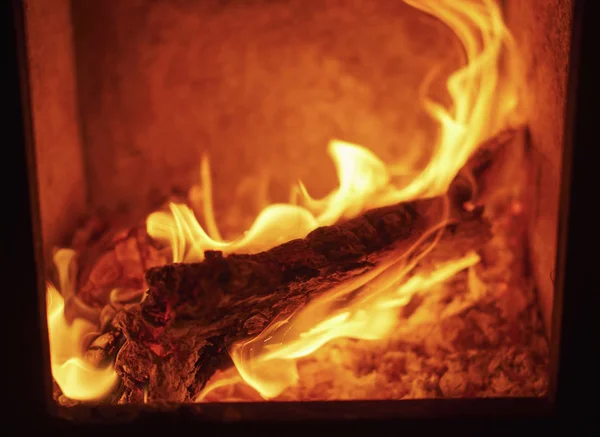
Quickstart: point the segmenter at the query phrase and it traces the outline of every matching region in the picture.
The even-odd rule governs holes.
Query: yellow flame
[[[432,159],[420,175],[405,187],[391,192],[389,196],[376,200],[376,204],[389,204],[417,197],[433,196],[441,194],[447,190],[452,180],[464,165],[482,140],[496,133],[507,125],[514,113],[518,100],[518,88],[520,71],[512,38],[503,21],[501,8],[492,0],[404,0],[409,4],[436,17],[450,27],[463,45],[466,56],[466,66],[453,73],[447,81],[447,88],[453,104],[450,109],[430,100],[425,100],[425,107],[441,125],[441,135]],[[507,49],[506,81],[508,85],[500,92],[501,53],[503,48]]]
[[[97,333],[98,327],[89,321],[81,318],[76,318],[70,323],[66,320],[65,311],[65,300],[54,285],[47,282],[47,315],[51,364],[52,375],[64,394],[64,395],[73,400],[87,401],[100,399],[112,389],[117,381],[117,374],[111,366],[101,369],[95,368],[83,358],[86,338]],[[69,249],[62,249],[56,252],[54,259],[59,273],[60,284],[64,294],[72,294],[73,286],[69,278],[68,270],[75,253]]]
[[[335,163],[339,181],[339,187],[323,199],[312,199],[302,184],[303,205],[314,219],[313,226],[329,225],[340,219],[355,216],[364,210],[419,198],[443,195],[476,148],[483,140],[506,126],[516,107],[520,72],[511,61],[505,66],[507,83],[500,87],[500,57],[503,48],[507,48],[507,59],[512,61],[514,46],[497,4],[491,0],[404,0],[409,4],[438,18],[452,29],[464,47],[467,64],[447,78],[447,88],[453,105],[449,108],[425,99],[424,106],[441,125],[440,138],[426,167],[405,185],[395,185],[413,165],[405,162],[385,164],[370,151],[360,146],[333,140],[329,146],[329,152]],[[374,274],[362,279],[362,284],[342,284],[342,290],[332,290],[291,318],[274,323],[257,337],[234,345],[230,353],[240,378],[267,399],[276,397],[287,387],[296,383],[298,378],[296,361],[336,338],[379,339],[389,334],[397,322],[397,308],[407,303],[412,294],[426,291],[479,261],[479,257],[472,253],[464,258],[453,261],[424,274],[409,275],[416,262],[405,263],[407,253],[396,256],[393,262],[380,267]],[[360,297],[335,308],[333,303],[363,287]],[[198,396],[199,402],[215,388],[225,384],[217,379]],[[228,376],[229,381],[235,382],[237,378]],[[311,222],[307,214],[307,228]],[[448,219],[446,214],[439,223]],[[270,233],[264,227],[261,232]]]
[[[427,165],[419,170],[413,162],[393,162],[386,164],[372,152],[362,146],[339,140],[332,140],[327,147],[335,165],[339,183],[338,187],[322,199],[313,199],[302,183],[292,191],[300,194],[299,204],[271,204],[261,211],[248,231],[235,241],[222,241],[213,213],[208,158],[204,156],[201,167],[202,191],[202,210],[208,233],[203,229],[189,207],[183,204],[170,203],[170,213],[161,211],[151,214],[147,220],[147,232],[155,239],[170,244],[174,262],[203,260],[205,250],[220,250],[226,253],[249,253],[262,251],[289,240],[303,237],[317,227],[332,224],[342,218],[351,218],[368,209],[420,198],[442,195],[479,144],[505,127],[515,115],[520,71],[512,38],[503,21],[500,7],[492,0],[405,0],[408,4],[438,18],[452,29],[464,47],[467,64],[447,79],[447,89],[453,103],[449,109],[427,98],[423,103],[428,112],[439,122],[441,129],[440,136]],[[406,182],[406,173],[417,174]],[[503,49],[507,52],[501,64]],[[504,81],[499,80],[502,69]]]

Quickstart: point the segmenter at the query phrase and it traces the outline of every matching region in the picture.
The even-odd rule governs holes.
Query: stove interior
[[[59,405],[332,400],[545,396],[548,392],[549,350],[558,207],[572,1],[414,0],[397,1],[145,0],[108,1],[50,0],[26,2],[27,37],[42,236],[47,269],[47,316],[54,399]]]

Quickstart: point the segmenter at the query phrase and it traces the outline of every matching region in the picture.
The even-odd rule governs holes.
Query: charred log
[[[145,389],[149,400],[191,401],[215,371],[231,364],[227,350],[236,341],[256,335],[266,328],[278,315],[291,315],[334,286],[369,271],[393,252],[407,251],[433,224],[428,218],[439,199],[415,202],[370,211],[359,217],[341,224],[317,229],[303,239],[292,241],[259,254],[222,256],[219,252],[207,252],[204,263],[176,264],[150,269],[147,274],[149,292],[138,310],[119,313],[114,323],[127,339],[116,360],[116,368],[127,388],[126,393],[128,401],[139,398]],[[479,209],[468,213],[462,212],[459,221],[446,225],[443,236],[435,248],[422,262],[448,261],[482,247],[490,237],[490,227]]]

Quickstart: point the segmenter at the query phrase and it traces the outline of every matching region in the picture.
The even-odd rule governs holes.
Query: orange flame
[[[508,125],[516,112],[520,71],[511,36],[503,22],[499,6],[492,0],[404,0],[410,5],[438,18],[454,32],[464,47],[466,64],[447,79],[447,89],[452,102],[450,108],[425,98],[423,105],[440,124],[440,136],[424,169],[415,162],[397,162],[385,163],[366,147],[334,139],[328,144],[328,152],[335,163],[339,186],[322,199],[312,198],[302,182],[292,190],[290,203],[272,204],[263,209],[243,236],[231,241],[223,241],[213,213],[209,160],[204,156],[201,167],[201,187],[194,187],[201,200],[206,230],[200,225],[191,208],[183,204],[171,203],[168,211],[158,211],[149,215],[146,222],[148,235],[171,246],[172,262],[202,261],[206,250],[220,250],[226,254],[259,252],[295,238],[301,238],[318,227],[356,216],[365,210],[420,198],[444,195],[453,180],[480,143]],[[461,271],[477,264],[480,258],[474,253],[437,267],[434,271],[415,273],[414,268],[425,252],[414,257],[414,247],[403,253],[398,253],[369,273],[333,289],[295,315],[276,321],[257,337],[234,345],[231,355],[239,376],[212,381],[198,397],[199,402],[215,388],[242,380],[267,399],[275,397],[298,380],[296,361],[336,338],[379,339],[389,334],[396,324],[397,312],[415,293],[424,293]],[[64,301],[54,286],[48,284],[48,317],[53,375],[64,393],[72,399],[96,399],[110,391],[116,379],[114,369],[92,369],[82,358],[82,340],[95,330],[95,326],[80,319],[69,325],[64,318]],[[428,251],[435,245],[448,218],[447,207],[437,223],[418,243],[429,243]],[[64,272],[73,254],[57,267]],[[70,284],[61,280],[63,295]]]
[[[53,284],[47,282],[47,314],[52,375],[65,396],[73,400],[87,401],[100,399],[112,390],[117,381],[117,376],[112,366],[101,369],[95,368],[83,358],[83,353],[86,339],[98,334],[96,325],[83,318],[76,318],[70,324],[65,317],[65,300],[63,295],[73,295],[73,285],[69,277],[68,270],[75,254],[74,250],[66,249],[61,249],[54,255],[54,260],[57,267],[62,291],[62,295]]]
[[[500,92],[500,56],[502,47],[508,48],[509,61],[514,49],[510,35],[503,22],[499,7],[491,0],[472,1],[462,0],[435,1],[431,0],[405,0],[411,5],[437,17],[451,28],[463,44],[467,60],[467,65],[448,77],[447,88],[454,105],[449,109],[427,99],[424,103],[426,108],[441,125],[441,136],[428,165],[405,186],[396,185],[394,181],[406,174],[396,169],[411,167],[404,162],[387,166],[371,152],[359,146],[333,140],[329,146],[329,153],[333,157],[339,177],[339,187],[323,199],[313,200],[301,184],[306,211],[311,211],[304,223],[308,228],[312,216],[314,226],[331,224],[339,219],[352,217],[367,209],[420,198],[443,195],[454,178],[483,139],[506,126],[516,107],[518,86],[516,63],[508,65],[508,85]],[[416,262],[404,263],[410,250],[360,280],[360,284],[345,284],[313,302],[290,319],[278,321],[255,338],[235,344],[230,352],[240,378],[267,399],[278,396],[284,389],[296,383],[298,378],[296,361],[336,338],[379,339],[389,334],[397,322],[396,309],[405,304],[414,293],[426,291],[479,261],[478,255],[472,253],[462,259],[453,261],[425,274],[409,275]],[[362,297],[337,309],[332,305],[342,297],[361,288]],[[215,388],[227,384],[218,379],[204,389],[196,400],[200,401]],[[227,376],[230,384],[240,379]],[[268,235],[270,230],[264,227],[261,232]],[[445,224],[447,214],[439,222]]]

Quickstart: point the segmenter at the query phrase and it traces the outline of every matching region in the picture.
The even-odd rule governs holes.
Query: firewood
[[[337,225],[316,229],[305,238],[292,241],[259,254],[222,256],[220,252],[207,252],[205,262],[190,264],[175,264],[152,268],[145,274],[149,289],[144,302],[117,314],[112,327],[126,338],[116,358],[115,368],[122,378],[124,389],[120,402],[166,401],[179,402],[191,401],[216,371],[232,364],[227,351],[236,341],[254,336],[264,330],[279,314],[290,315],[304,307],[307,303],[338,284],[366,273],[395,253],[406,251],[434,224],[441,201],[437,198],[406,203],[369,211],[361,216]],[[470,179],[460,174],[450,188],[452,219],[444,228],[442,238],[421,263],[448,261],[482,247],[490,238],[490,225],[483,217],[481,208],[467,211],[461,205],[472,197]],[[465,168],[471,176],[483,172],[490,160],[479,153],[474,156]],[[486,154],[511,138],[501,136],[493,140],[488,147],[482,147]],[[419,253],[431,240],[421,243],[413,255]]]
[[[433,224],[428,219],[430,212],[439,199],[432,199],[373,210],[339,225],[319,228],[303,239],[295,240],[259,254],[222,256],[219,252],[207,252],[204,263],[176,264],[150,269],[147,274],[148,292],[138,311],[121,312],[115,319],[115,324],[127,338],[117,357],[116,368],[127,388],[125,396],[138,392],[137,399],[146,387],[148,399],[180,402],[191,401],[215,371],[232,364],[227,351],[235,341],[259,334],[279,315],[291,315],[334,286],[369,271],[395,251],[402,252],[412,246]],[[469,213],[462,212],[460,221],[448,224],[441,239],[425,260],[448,261],[482,247],[490,237],[490,226],[478,209]]]
[[[223,312],[240,311],[254,307],[257,299],[265,303],[265,290],[273,290],[285,284],[303,283],[316,278],[325,289],[330,288],[329,277],[336,283],[345,279],[337,279],[345,273],[358,271],[374,264],[378,256],[397,247],[406,248],[413,244],[422,234],[434,224],[436,214],[431,211],[439,201],[430,199],[405,203],[369,211],[361,216],[338,225],[321,227],[312,232],[304,239],[294,240],[262,253],[251,255],[234,255],[224,258],[220,252],[207,250],[205,262],[190,264],[175,264],[151,268],[147,271],[146,282],[149,287],[148,297],[143,306],[144,317],[156,326],[165,324],[175,316],[209,324],[224,318]],[[471,198],[470,187],[472,181],[463,175],[466,171],[473,177],[486,168],[490,160],[489,156],[504,142],[512,138],[512,131],[506,131],[489,141],[469,160],[462,173],[456,177],[450,188],[453,218],[458,221],[462,229],[469,229],[462,238],[487,236],[487,227],[481,219],[481,211],[467,211],[462,208],[462,204]]]

